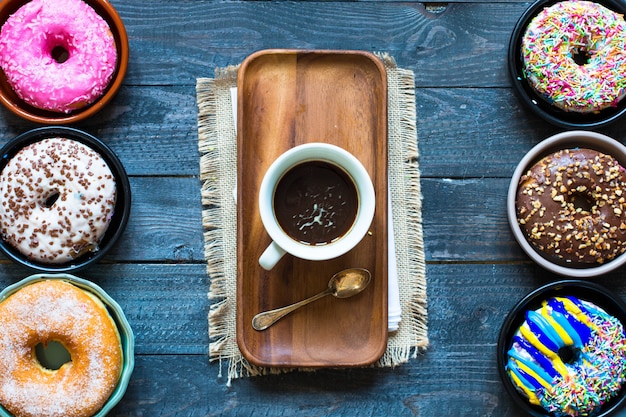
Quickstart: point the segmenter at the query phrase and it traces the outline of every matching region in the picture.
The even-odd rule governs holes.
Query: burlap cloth
[[[226,362],[228,383],[235,378],[290,371],[286,369],[259,368],[248,363],[239,351],[236,340],[236,206],[232,190],[236,189],[237,165],[236,133],[230,89],[236,87],[238,67],[217,68],[215,78],[197,78],[198,129],[202,188],[203,224],[205,235],[205,256],[211,283],[208,296],[211,303],[208,315],[210,344],[209,353],[211,361],[220,360],[218,376],[222,377],[222,367]],[[402,313],[398,330],[389,334],[386,352],[375,366],[392,367],[405,363],[428,346],[427,323],[427,297],[421,209],[422,200],[420,182],[414,86],[414,75],[412,71],[399,68],[390,56],[380,54],[388,74],[388,165],[400,298]]]

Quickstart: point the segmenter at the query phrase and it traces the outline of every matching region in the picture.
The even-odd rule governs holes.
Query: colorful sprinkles
[[[597,112],[610,107],[615,107],[626,94],[626,23],[622,15],[614,12],[599,4],[593,2],[572,0],[559,2],[542,10],[529,24],[523,37],[521,50],[524,75],[532,87],[549,102],[562,110],[584,113]]]
[[[591,417],[598,413],[603,405],[618,393],[626,378],[626,339],[622,323],[602,309],[589,302],[570,296],[566,297],[555,297],[545,301],[540,309],[527,312],[526,319],[515,336],[510,350],[507,371],[517,389],[533,404],[538,405],[557,417]]]

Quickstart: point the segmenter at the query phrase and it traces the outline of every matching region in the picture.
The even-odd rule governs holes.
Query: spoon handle
[[[297,309],[332,293],[331,289],[326,289],[326,290],[311,297],[293,304],[287,306],[257,314],[252,321],[252,325],[255,330],[261,331],[266,329],[283,317]]]

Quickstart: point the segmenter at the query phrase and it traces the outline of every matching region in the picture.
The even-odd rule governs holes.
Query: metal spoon
[[[357,294],[367,287],[371,280],[371,275],[368,270],[360,268],[354,268],[341,271],[335,274],[330,280],[326,290],[311,297],[296,303],[280,308],[260,313],[255,316],[252,321],[252,325],[254,329],[260,331],[266,329],[283,317],[295,310],[305,305],[331,294],[338,298],[347,298]]]

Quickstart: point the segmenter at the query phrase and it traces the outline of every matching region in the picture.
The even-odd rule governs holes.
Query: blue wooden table
[[[403,1],[319,2],[215,2],[195,0],[111,0],[127,27],[131,49],[129,69],[123,87],[111,103],[93,118],[74,126],[101,138],[118,154],[130,176],[133,204],[128,228],[114,249],[98,264],[76,274],[99,284],[121,304],[136,334],[136,367],[127,392],[111,416],[380,416],[523,416],[504,390],[496,369],[496,339],[505,316],[517,301],[534,288],[559,278],[534,265],[514,241],[506,217],[506,194],[512,172],[523,155],[540,140],[560,131],[527,111],[513,93],[507,71],[506,55],[512,28],[530,3],[516,0],[485,1],[459,0],[448,3],[412,3]],[[401,67],[414,70],[428,285],[429,349],[410,362],[393,369],[345,369],[238,379],[228,387],[217,363],[210,363],[208,355],[208,291],[210,279],[204,264],[197,137],[196,77],[213,77],[215,68],[237,64],[254,51],[270,48],[355,49],[390,53]],[[36,126],[0,109],[0,144]],[[0,287],[4,287],[32,273],[2,257],[0,261]],[[594,280],[626,298],[623,270]],[[600,131],[621,141],[626,140],[626,119]]]

